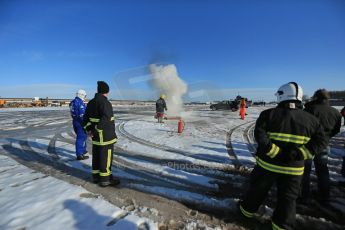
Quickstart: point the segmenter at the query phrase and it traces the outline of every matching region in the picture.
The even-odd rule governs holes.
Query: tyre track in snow
[[[22,158],[23,155],[27,162],[32,162],[39,161],[38,157],[39,158],[43,158],[41,156],[37,156],[37,158],[32,155],[37,155],[28,149],[30,148],[24,147],[20,154]],[[143,180],[131,180],[127,179],[123,180],[126,181],[126,180],[130,183],[136,183],[150,186],[154,186],[158,183],[161,183],[160,182],[153,179],[154,178],[150,178],[144,179],[146,178],[142,176]],[[250,143],[255,146],[252,136],[252,131],[254,126],[250,127],[247,127],[244,132],[242,130],[243,136],[243,138],[246,139],[248,143]],[[55,147],[56,142],[57,140],[61,141],[66,142],[67,139],[63,138],[63,136],[56,135],[53,137],[47,137],[51,142],[50,146]],[[59,162],[55,162],[52,158],[47,155],[52,163],[48,163],[48,165],[51,164],[60,164]],[[70,135],[72,132],[70,132],[69,131],[69,136],[73,137],[68,141],[72,144],[74,144],[74,140],[73,139],[74,135]],[[61,167],[66,168],[68,168],[72,170],[72,172],[79,170],[68,166]],[[26,145],[25,141],[20,143],[20,146],[28,146]],[[230,131],[240,131],[240,127],[236,127],[239,129],[235,130],[233,129]],[[136,174],[140,174],[140,170],[139,172],[137,171],[138,172],[133,172],[133,174],[138,173]],[[172,187],[176,187],[176,185],[172,184],[174,185],[169,185]],[[56,150],[55,148],[52,148],[52,152],[50,153],[54,153],[53,149]],[[156,194],[153,191],[152,194]],[[243,124],[239,126],[246,125],[244,124]],[[88,173],[84,173],[84,175],[87,174]],[[190,190],[185,188],[184,188],[186,190]],[[43,161],[41,162],[45,162],[47,161]],[[130,168],[127,170],[131,170]],[[146,180],[150,180],[149,182]],[[51,140],[54,139],[55,137],[55,140]],[[131,169],[134,171],[136,170]],[[249,145],[248,148],[250,148]],[[180,189],[180,187],[177,188]],[[182,186],[181,189],[183,189]],[[16,149],[11,149],[14,150]],[[137,166],[132,166],[135,167]],[[40,170],[39,168],[38,171]]]
[[[226,180],[231,179],[231,174],[239,175],[243,174],[249,174],[241,170],[237,170],[239,169],[233,166],[235,165],[225,164],[221,161],[216,161],[211,157],[205,157],[195,156],[195,154],[191,153],[167,146],[162,145],[150,142],[143,139],[137,137],[127,132],[124,128],[126,121],[117,126],[117,130],[126,138],[132,141],[146,146],[152,148],[154,148],[191,158],[194,160],[200,161],[200,163],[180,160],[166,160],[160,159],[160,161],[157,161],[157,158],[145,156],[144,152],[139,154],[126,150],[122,149],[122,151],[130,154],[139,159],[141,158],[145,158],[151,161],[156,161],[157,163],[166,162],[181,164],[179,163],[186,164],[184,163],[191,164],[202,167],[198,170],[188,169],[187,171],[198,174],[202,174],[206,176],[210,176],[216,179],[221,179]],[[212,167],[202,164],[202,161],[210,162],[215,163]],[[206,168],[206,170],[202,169]],[[209,171],[209,173],[206,172]]]
[[[70,160],[63,160],[56,151],[57,149],[55,145],[56,142],[59,141],[70,144],[74,144],[74,142],[70,139],[66,139],[61,136],[61,134],[57,134],[51,139],[45,139],[50,141],[47,147],[47,151],[49,155],[45,155],[45,156],[41,154],[34,149],[32,147],[28,142],[23,142],[21,143],[21,147],[27,151],[38,154],[41,157],[45,157],[51,161],[58,162],[59,164],[63,164],[67,167],[68,167],[72,169],[75,167],[66,164],[77,160],[72,159]],[[162,182],[153,177],[143,176],[142,172],[133,171],[129,173],[135,176],[140,177],[140,179],[136,179],[122,178],[121,179],[135,183],[141,183],[144,185],[156,185],[158,181],[159,182],[163,183]],[[119,162],[115,162],[118,164],[115,167],[119,168],[116,170],[122,170],[127,166],[117,163]],[[89,169],[86,171],[90,171],[91,166],[87,167],[86,166],[88,165],[85,165],[84,169]],[[166,186],[170,185],[168,184],[168,182]],[[73,156],[74,158],[74,153]]]
[[[126,153],[128,151],[115,147],[116,151],[113,160],[113,164],[119,171],[123,171],[137,177],[141,178],[143,180],[130,180],[137,184],[149,185],[147,184],[158,186],[177,189],[183,190],[187,190],[199,193],[208,193],[217,191],[216,186],[206,186],[202,184],[191,181],[186,180],[172,175],[162,175],[162,173],[153,169],[150,167],[146,167],[132,160],[138,160],[144,163],[150,164],[154,163],[158,165],[165,166],[164,161],[160,161],[152,162],[150,158],[149,161],[143,157],[137,157],[135,153],[130,154]],[[56,143],[56,141],[61,141],[70,144],[74,145],[73,136],[72,132],[64,134],[59,134],[55,135],[53,139],[51,139],[48,150],[54,149],[55,151],[56,145],[52,146],[51,143]],[[211,178],[209,179],[214,179],[215,182],[210,184],[216,184],[218,178]],[[186,172],[190,173],[198,174],[194,172]],[[201,176],[207,176],[206,174]],[[70,138],[65,138],[69,136]],[[54,154],[58,155],[57,153]]]
[[[148,156],[143,153],[135,152],[128,150],[122,148],[115,145],[114,148],[114,158],[121,160],[123,162],[128,158],[132,160],[137,160],[162,166],[166,166],[172,169],[177,169],[175,168],[181,165],[192,165],[195,167],[187,167],[182,170],[190,173],[199,174],[217,180],[227,180],[234,176],[229,174],[228,167],[217,167],[211,168],[201,162],[203,161],[197,162],[193,162],[186,160],[180,159],[182,160],[176,159],[164,159],[157,157],[152,156]],[[74,145],[73,134],[71,132],[59,135],[59,140]],[[118,162],[114,160],[115,166]],[[69,136],[71,138],[66,138]]]
[[[173,153],[181,155],[188,157],[195,158],[193,159],[208,161],[216,163],[220,163],[221,164],[225,162],[218,160],[216,160],[211,157],[195,156],[195,154],[193,153],[189,153],[185,151],[171,147],[154,143],[151,142],[137,137],[129,133],[124,129],[124,124],[125,126],[126,122],[123,122],[117,126],[117,130],[124,136],[130,140],[141,144],[146,146],[162,150],[164,151]]]
[[[20,151],[20,153],[18,152],[13,155],[15,155],[21,159],[25,161],[21,163],[27,164],[25,162],[32,162],[32,163],[37,164],[34,162],[40,162],[45,165],[47,162],[47,157],[43,157],[38,155],[39,154],[32,153],[32,151],[28,145],[25,141],[19,141],[18,144],[24,148],[19,149],[17,145],[10,147],[7,146],[4,148],[12,152],[13,150],[18,151]],[[61,170],[65,171],[64,169],[68,168],[69,170],[66,171],[66,173],[74,175],[76,170],[78,171],[77,169],[69,167],[66,166],[61,164],[61,162],[55,162],[51,159],[49,164],[48,162],[48,166],[47,168],[41,171],[50,174],[52,170],[49,170],[49,165],[61,165],[57,167]],[[103,194],[104,189],[103,189],[94,188],[90,190],[99,194]],[[309,217],[300,216],[300,220],[302,218],[304,222],[309,219],[307,218]],[[216,208],[212,206],[207,210],[211,212],[212,212],[212,210]],[[153,184],[147,183],[139,183],[141,184],[150,186]],[[82,177],[85,181],[86,176],[85,175],[86,173],[84,172]],[[118,219],[116,218],[115,217],[113,222],[109,222],[110,225]],[[6,155],[11,156],[12,154],[8,152]],[[61,179],[65,179],[59,176],[57,178]],[[40,167],[36,167],[34,169],[36,170]],[[87,183],[87,180],[86,182],[83,183]],[[40,171],[42,170],[37,170]]]
[[[189,184],[182,180],[180,184],[174,177],[170,180],[166,178],[162,181],[162,177],[166,177],[166,175],[155,175],[155,173],[150,171],[146,172],[144,171],[136,165],[130,165],[125,160],[120,166],[120,170],[127,166],[132,170],[136,168],[132,173],[141,177],[137,179],[132,179],[124,178],[121,187],[130,188],[143,192],[142,188],[154,187],[190,193],[194,194],[194,196],[203,197],[207,200],[212,200],[217,203],[221,204],[223,197],[218,197],[215,190],[209,187],[202,186],[191,183]],[[84,178],[85,184],[88,184],[90,174],[86,171],[66,164],[66,162],[62,160],[56,160],[51,157],[50,154],[43,155],[31,148],[30,144],[26,141],[10,142],[10,145],[5,145],[6,155],[13,155],[18,157],[26,162],[30,162],[29,167],[32,163],[36,166],[37,163],[46,164],[49,160],[48,167],[58,168],[69,175],[75,175],[78,170],[77,174]],[[217,206],[208,206],[208,204],[203,202],[198,204],[206,210],[218,210]],[[181,202],[194,206],[196,201],[183,196]],[[157,195],[161,195],[166,198],[175,199],[168,194],[164,195],[160,194],[161,191],[157,191]],[[47,174],[47,170],[40,170],[40,167],[35,166],[35,171],[36,170]],[[49,170],[49,174],[54,171],[55,170]],[[149,193],[156,194],[154,190]],[[100,194],[102,194],[101,190],[98,190]],[[177,199],[175,200],[179,201],[181,200]]]
[[[246,171],[242,171],[237,169],[233,167],[227,167],[221,170],[217,169],[212,169],[214,172],[210,174],[206,171],[201,169],[197,171],[193,170],[186,170],[189,172],[210,177],[215,179],[215,183],[219,186],[226,184],[232,188],[237,194],[241,190],[242,184],[238,182],[243,180],[243,174],[247,175],[249,173]],[[193,158],[193,155],[187,153],[178,149],[173,148],[153,143],[140,138],[133,136],[124,129],[125,121],[116,127],[120,134],[132,141],[152,148],[156,148],[164,151],[168,151],[174,153],[176,153]],[[146,155],[142,153],[138,155],[138,153],[133,153],[127,150],[120,149],[126,154],[128,158],[128,154],[135,158],[139,160],[143,158],[150,161],[150,163],[156,163],[160,164],[165,161],[172,161],[170,160],[161,160],[163,159],[158,160],[151,157],[143,156]],[[220,195],[223,196],[224,194],[219,191],[213,191],[209,190],[207,192],[212,194],[216,196]],[[114,154],[125,155],[121,151]],[[195,157],[195,160],[205,160],[205,158],[200,159]],[[178,165],[181,162],[175,161]],[[180,171],[186,171],[184,169]],[[194,164],[196,162],[191,162]],[[207,160],[210,158],[206,158]],[[166,175],[163,176],[166,177]]]
[[[252,140],[250,136],[250,131],[254,126],[255,128],[255,121],[251,121],[235,126],[234,128],[227,132],[226,145],[228,153],[230,157],[234,162],[235,166],[239,171],[248,173],[248,172],[252,166],[242,160],[238,154],[234,149],[237,148],[234,146],[233,135],[234,133],[239,131],[239,129],[243,127],[244,126],[248,125],[243,132],[240,131],[243,136],[246,141],[246,147],[248,151],[252,153],[255,152],[255,145]]]
[[[204,165],[192,162],[185,160],[167,159],[167,160],[144,155],[144,154],[136,152],[134,152],[122,149],[118,147],[115,147],[115,154],[125,158],[129,158],[146,161],[152,163],[160,165],[169,167],[173,169],[177,167],[174,166],[185,165],[192,165],[196,167],[186,167],[180,170],[185,171],[191,173],[203,175],[209,177],[220,180],[227,180],[232,178],[234,174],[229,174],[229,171],[220,169],[210,168]]]
[[[147,167],[131,162],[123,158],[115,157],[114,155],[115,162],[120,169],[142,178],[148,181],[155,182],[154,185],[157,186],[182,190],[190,191],[201,194],[216,192],[217,191],[217,187],[206,186],[198,183],[184,179],[171,175],[163,175],[159,172],[151,169]]]
[[[33,150],[27,141],[24,140],[10,141],[2,147],[6,152],[0,154],[13,158],[20,163],[36,171],[41,172],[46,175],[40,177],[34,178],[30,181],[16,182],[10,186],[15,187],[20,186],[27,183],[30,183],[35,180],[39,180],[51,176],[64,181],[71,183],[69,175],[73,175],[76,179],[72,179],[73,184],[79,185],[83,187],[89,183],[87,179],[89,177],[88,173],[84,172],[72,167],[67,166],[61,161],[57,161],[51,157],[47,157],[50,155],[43,156]],[[112,226],[121,220],[126,218],[130,213],[125,210],[119,214],[113,217],[111,221],[107,223],[107,226]],[[151,228],[144,219],[140,219],[137,223],[132,222],[137,226],[138,229],[145,229],[149,230]],[[104,189],[98,188],[98,185],[92,186],[91,192],[96,194],[109,195],[105,193],[103,194]],[[90,189],[90,185],[88,185],[88,189]]]

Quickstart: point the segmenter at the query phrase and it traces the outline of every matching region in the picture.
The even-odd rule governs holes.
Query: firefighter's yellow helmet
[[[166,95],[165,94],[161,94],[160,97],[162,99],[166,99]]]

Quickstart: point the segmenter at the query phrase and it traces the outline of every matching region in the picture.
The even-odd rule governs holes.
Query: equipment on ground
[[[227,100],[220,102],[216,104],[212,104],[210,105],[210,109],[214,111],[217,110],[229,110],[233,111],[233,112],[238,110],[239,108],[239,102],[235,101],[232,101]]]
[[[52,106],[50,107],[59,107],[63,105],[58,101],[52,101],[50,105]]]
[[[31,106],[36,107],[44,107],[48,106],[48,96],[46,99],[38,98],[40,97],[35,97],[32,99]]]
[[[6,103],[6,101],[2,99],[0,101],[0,108],[4,107]]]

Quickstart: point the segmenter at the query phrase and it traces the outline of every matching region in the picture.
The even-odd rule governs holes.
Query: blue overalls
[[[76,134],[76,140],[75,144],[76,148],[76,155],[77,157],[82,155],[86,153],[86,145],[87,135],[83,127],[82,126],[83,118],[85,111],[86,107],[83,101],[83,100],[78,97],[75,97],[75,99],[71,101],[70,106],[70,112],[73,119],[73,128]]]

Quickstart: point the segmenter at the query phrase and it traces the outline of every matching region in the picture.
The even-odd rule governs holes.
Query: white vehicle
[[[52,107],[60,107],[61,105],[62,104],[58,101],[52,101],[51,106]]]

